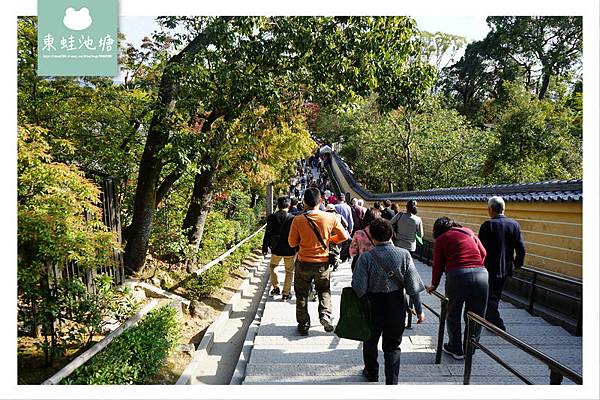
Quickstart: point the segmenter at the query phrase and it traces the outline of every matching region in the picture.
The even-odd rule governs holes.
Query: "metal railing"
[[[479,349],[499,364],[528,385],[534,384],[519,372],[513,368],[498,356],[474,338],[474,334],[476,325],[480,325],[509,343],[548,366],[550,370],[550,375],[549,379],[551,385],[558,385],[562,383],[564,376],[578,385],[582,385],[582,376],[576,372],[540,351],[536,349],[512,335],[507,333],[475,313],[469,311],[467,314],[467,337],[463,383],[465,385],[469,385],[471,376],[473,354],[475,349]]]
[[[565,293],[545,285],[537,283],[539,276],[544,277],[563,284],[567,284],[575,286],[581,290],[582,286],[582,281],[575,279],[561,276],[542,271],[529,267],[524,266],[520,269],[532,274],[531,280],[524,279],[516,276],[511,277],[513,280],[524,283],[529,285],[529,290],[527,300],[527,310],[531,315],[534,312],[535,298],[538,291],[537,289],[541,289],[554,294],[578,303],[578,310],[576,318],[576,322],[575,335],[580,336],[582,335],[582,297],[574,296],[568,293]]]
[[[444,295],[435,290],[431,294],[439,299],[441,303],[440,309],[439,313],[430,306],[424,302],[422,302],[422,306],[427,309],[439,319],[439,323],[438,332],[436,352],[435,364],[440,364],[441,360],[444,336],[445,332],[445,323],[447,314],[448,302],[448,298]],[[405,328],[412,328],[412,315],[416,315],[416,312],[409,306],[408,320]]]

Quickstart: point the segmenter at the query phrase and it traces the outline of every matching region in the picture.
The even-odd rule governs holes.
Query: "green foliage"
[[[457,54],[463,47],[467,45],[467,39],[464,37],[441,32],[430,33],[432,32],[421,31],[419,35],[419,39],[421,46],[422,58],[427,62],[435,66],[438,74],[446,67],[450,64],[455,63]]]
[[[75,166],[54,162],[49,153],[50,145],[44,129],[28,126],[18,128],[18,228],[19,250],[19,272],[36,272],[38,276],[48,263],[62,263],[73,260],[84,269],[112,263],[113,250],[117,248],[116,239],[112,233],[107,231],[100,218],[101,211],[96,205],[99,201],[99,190],[93,183],[86,179],[81,171]],[[63,147],[69,146],[69,142],[62,142]]]
[[[229,272],[239,267],[241,263],[252,251],[260,246],[262,242],[264,231],[262,231],[253,238],[241,246],[226,258],[223,263],[217,264],[201,274],[198,278],[193,277],[185,282],[184,287],[186,291],[186,297],[190,299],[200,299],[204,297],[209,296],[222,287],[227,278]]]
[[[97,205],[99,201],[99,189],[75,166],[54,162],[49,152],[51,146],[46,131],[37,127],[23,126],[18,128],[18,284],[21,298],[20,318],[33,332],[39,324],[43,327],[46,358],[47,363],[52,363],[54,355],[63,351],[66,346],[82,340],[78,337],[86,332],[89,337],[98,330],[101,317],[109,305],[101,299],[110,292],[105,281],[98,281],[100,292],[86,299],[83,284],[76,280],[58,280],[49,278],[48,269],[52,266],[75,262],[82,271],[101,266],[113,265],[113,252],[119,249],[113,232],[108,232],[101,220],[101,212]],[[76,326],[64,337],[60,327],[56,327],[55,323],[62,323],[68,320],[82,326]],[[71,144],[63,140],[59,145],[68,150]]]
[[[555,98],[560,94],[552,88],[552,82],[566,82],[571,88],[581,77],[582,55],[582,18],[578,16],[500,16],[486,18],[491,30],[483,40],[470,43],[467,47],[464,55],[460,60],[444,70],[442,85],[446,93],[453,97],[456,105],[462,112],[470,117],[474,117],[484,102],[502,95],[502,82],[513,81],[525,85],[530,92],[541,99],[548,97]]]
[[[60,383],[69,385],[80,384],[112,385],[129,384],[146,384],[159,369],[178,341],[178,327],[176,310],[168,304],[152,311],[140,321],[138,325],[127,330],[109,344],[110,345]]]
[[[493,131],[497,138],[497,144],[489,149],[487,172],[489,182],[498,183],[529,182],[553,179],[573,179],[582,177],[582,138],[575,131],[574,125],[579,115],[563,101],[540,100],[532,96],[528,90],[521,85],[512,83],[505,83],[503,87],[505,95],[492,105],[492,111],[497,117],[497,122]]]
[[[44,352],[47,365],[51,365],[55,357],[64,355],[67,349],[76,349],[89,345],[95,335],[99,334],[110,318],[120,321],[125,320],[135,312],[137,305],[128,290],[119,291],[112,289],[112,278],[104,275],[99,275],[94,278],[95,291],[88,291],[81,278],[59,279],[53,279],[50,286],[41,285],[22,295],[26,302],[22,301],[19,310],[19,320],[27,325],[34,324],[40,324],[44,329],[43,338],[36,340],[35,345]]]
[[[88,170],[101,171],[117,178],[118,190],[122,210],[121,221],[125,227],[130,219],[130,210],[140,157],[142,153],[145,135],[144,128],[149,122],[152,115],[150,106],[154,100],[157,87],[159,66],[156,62],[164,51],[156,45],[152,49],[147,46],[139,51],[123,45],[124,37],[120,38],[121,51],[120,62],[125,69],[126,83],[116,85],[111,78],[87,77],[58,77],[46,78],[37,76],[37,17],[19,17],[18,22],[18,124],[23,125],[35,125],[47,130],[48,151],[55,161],[77,165]],[[62,146],[65,140],[70,143],[71,147]]]
[[[419,111],[403,108],[393,111],[386,115],[381,115],[372,101],[365,103],[358,109],[346,114],[323,114],[319,117],[318,126],[323,128],[325,136],[332,131],[340,134],[337,138],[343,141],[342,154],[350,164],[359,180],[366,183],[369,188],[377,192],[386,192],[390,190],[390,184],[398,191],[469,185],[481,183],[480,171],[484,166],[486,145],[492,140],[491,136],[474,127],[454,110],[446,108],[440,98],[428,98],[423,100]]]

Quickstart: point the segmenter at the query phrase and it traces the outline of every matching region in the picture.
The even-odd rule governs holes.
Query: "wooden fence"
[[[125,272],[122,252],[114,250],[113,255],[114,266],[99,266],[93,269],[87,270],[80,268],[75,261],[67,262],[60,264],[55,264],[49,267],[48,274],[49,278],[67,279],[76,277],[80,277],[90,292],[95,292],[96,288],[94,282],[94,278],[100,274],[108,275],[112,278],[115,285],[121,285],[125,278]],[[102,210],[102,220],[109,230],[116,234],[118,243],[121,244],[122,240],[121,233],[120,213],[116,189],[115,178],[99,172],[87,172],[91,177],[100,181],[101,193],[100,206]],[[87,219],[90,217],[86,214],[83,216]]]

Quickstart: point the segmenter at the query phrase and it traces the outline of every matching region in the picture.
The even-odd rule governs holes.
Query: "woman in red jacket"
[[[443,350],[455,359],[460,360],[464,358],[464,350],[463,345],[467,339],[461,340],[461,315],[464,304],[464,317],[466,322],[466,312],[471,311],[484,317],[487,303],[488,289],[488,273],[484,266],[486,251],[480,241],[470,229],[463,227],[447,217],[443,217],[436,220],[433,227],[433,236],[435,240],[433,253],[432,283],[426,290],[430,293],[436,289],[444,272],[446,273],[445,293],[449,300],[447,318],[447,330],[449,342],[443,346]],[[478,341],[482,328],[478,327],[473,334]]]

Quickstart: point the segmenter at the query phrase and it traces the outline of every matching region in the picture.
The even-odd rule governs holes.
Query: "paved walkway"
[[[308,337],[297,335],[295,316],[295,299],[284,303],[279,296],[268,298],[245,374],[243,384],[367,384],[362,376],[362,343],[339,338],[333,333],[326,333],[318,322],[317,302],[308,303],[312,324]],[[435,348],[437,341],[438,319],[426,309],[427,321],[406,331],[402,343],[400,382],[406,384],[462,384],[463,363],[443,354],[441,365],[435,365]],[[501,302],[501,313],[509,332],[580,373],[582,360],[582,338],[572,336],[566,331],[507,303]],[[522,372],[535,383],[546,385],[549,381],[549,371],[545,366],[484,330],[481,341],[516,369]],[[473,359],[472,384],[523,384],[520,380],[509,373],[484,354],[478,350]],[[332,274],[332,300],[335,320],[339,317],[339,307],[342,288],[350,285],[351,277],[350,265],[348,261]],[[417,267],[426,286],[430,281],[432,268],[417,261]],[[439,312],[440,305],[437,298],[424,294],[421,299]],[[383,355],[380,348],[380,384],[383,384]],[[283,267],[279,266],[279,272],[283,278]],[[438,290],[444,293],[443,283]],[[565,379],[564,384],[572,383]]]

